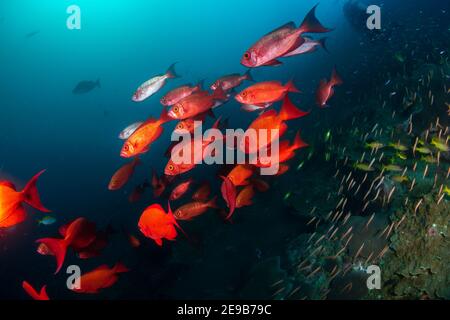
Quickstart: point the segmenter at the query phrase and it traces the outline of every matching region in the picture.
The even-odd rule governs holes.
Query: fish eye
[[[173,165],[169,165],[168,168],[171,172],[174,168],[174,166]]]
[[[124,146],[124,150],[127,151],[129,151],[129,145],[128,144]]]
[[[248,52],[247,52],[244,54],[244,58],[247,59],[251,58],[250,57],[250,53]]]
[[[242,96],[245,97],[247,96],[247,92],[245,90],[243,93],[242,91]]]
[[[179,110],[178,106],[175,106],[173,109],[174,112],[178,112]]]
[[[177,127],[178,129],[182,129],[183,127],[183,125],[182,124],[178,124]]]

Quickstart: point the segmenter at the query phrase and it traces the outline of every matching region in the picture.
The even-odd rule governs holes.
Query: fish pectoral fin
[[[268,62],[267,62],[261,66],[281,66],[283,63],[278,60],[272,60]]]

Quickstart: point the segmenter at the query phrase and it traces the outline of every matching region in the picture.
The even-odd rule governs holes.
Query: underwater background
[[[313,0],[182,1],[2,0],[0,4],[0,178],[12,181],[21,189],[37,171],[48,169],[38,182],[42,201],[51,211],[56,223],[47,226],[37,223],[45,214],[30,208],[28,218],[24,223],[0,232],[0,299],[29,299],[20,284],[26,279],[39,287],[45,284],[50,297],[56,299],[419,299],[450,299],[450,283],[448,225],[450,216],[449,197],[440,186],[448,186],[449,151],[432,150],[433,159],[411,153],[416,137],[422,137],[431,150],[432,137],[448,138],[450,67],[448,59],[450,47],[450,3],[446,1],[355,1],[321,0],[316,13],[321,22],[334,30],[326,34],[328,53],[324,50],[283,60],[283,66],[252,69],[255,81],[277,80],[285,83],[292,78],[302,94],[291,97],[300,109],[313,111],[307,117],[289,122],[289,140],[299,128],[309,148],[301,150],[291,162],[290,171],[281,177],[269,177],[270,190],[255,196],[253,205],[238,210],[228,224],[213,210],[182,226],[194,243],[187,241],[181,236],[174,242],[166,242],[161,248],[142,236],[140,248],[130,247],[125,234],[139,235],[137,222],[142,211],[152,203],[167,204],[167,198],[155,199],[149,189],[138,203],[129,204],[128,197],[135,186],[151,179],[152,167],[161,175],[168,160],[164,156],[175,123],[166,124],[164,133],[141,158],[142,162],[124,189],[112,193],[107,187],[112,174],[126,161],[119,156],[123,142],[116,137],[129,124],[159,115],[162,109],[159,100],[171,88],[203,79],[208,85],[224,74],[246,72],[240,61],[245,50],[267,32],[289,21],[300,22],[317,1]],[[54,258],[38,255],[35,239],[57,235],[59,226],[81,216],[95,222],[100,230],[112,226],[107,246],[99,257],[83,260],[69,252],[64,265],[76,264],[86,272],[100,265],[121,261],[132,270],[122,275],[116,284],[97,295],[81,295],[66,289],[66,269],[54,276]],[[368,203],[362,198],[380,172],[357,170],[353,165],[373,152],[366,145],[374,141],[387,145],[399,141],[410,149],[400,157],[392,150],[384,155],[392,163],[408,170],[408,182],[389,172],[381,183],[383,200]],[[181,78],[173,80],[154,96],[137,105],[131,98],[137,86],[154,75],[161,74],[174,62]],[[334,65],[345,83],[337,89],[328,109],[315,107],[314,94],[320,80],[329,76]],[[232,99],[216,111],[233,128],[246,128],[256,116],[240,112],[240,104]],[[367,15],[360,12],[370,4],[380,5],[382,9],[382,31],[369,31],[365,25]],[[215,185],[213,193],[220,195],[217,171],[221,167],[201,165],[190,174],[197,182],[208,178]],[[382,289],[369,292],[365,285],[365,266],[379,264],[382,271]],[[81,8],[81,30],[68,30],[66,8],[73,3]],[[75,95],[72,91],[79,81],[98,79],[102,86],[85,94]],[[353,225],[354,234],[342,256],[337,254],[346,242],[345,231]],[[336,222],[349,212],[351,216],[335,234]],[[364,186],[357,195],[350,183],[353,178]],[[215,120],[207,118],[209,128]]]

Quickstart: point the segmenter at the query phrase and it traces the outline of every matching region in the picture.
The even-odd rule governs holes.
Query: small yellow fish
[[[373,171],[374,171],[374,168],[369,165],[370,164],[362,163],[356,163],[354,166],[355,168],[359,170],[368,172]]]
[[[409,148],[403,145],[398,142],[396,143],[390,143],[389,146],[397,150],[398,151],[407,151],[408,149]]]
[[[396,155],[397,157],[403,160],[406,160],[407,159],[407,155],[403,153],[399,152],[397,152]]]
[[[416,151],[422,154],[431,154],[431,150],[427,147],[419,147],[415,149],[417,150]]]
[[[428,163],[433,164],[437,163],[437,159],[432,156],[428,155],[430,156],[425,156],[421,157],[421,160]]]
[[[396,182],[401,183],[409,181],[409,178],[406,176],[404,176],[396,175],[392,177],[392,180]]]
[[[447,186],[445,186],[443,190],[444,193],[448,196],[450,196],[450,188]]]
[[[431,143],[434,147],[440,151],[445,152],[446,152],[450,151],[450,148],[449,148],[444,140],[436,138],[433,138]]]
[[[399,172],[403,170],[400,166],[392,164],[388,165],[383,166],[384,170],[394,172]]]
[[[366,143],[366,147],[372,149],[379,149],[384,147],[384,145],[382,143],[378,142],[372,142],[370,143]]]

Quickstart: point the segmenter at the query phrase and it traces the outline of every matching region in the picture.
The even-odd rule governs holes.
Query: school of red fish
[[[285,84],[275,81],[256,82],[248,69],[247,73],[225,75],[209,86],[211,91],[203,89],[203,80],[194,86],[187,84],[171,90],[159,100],[163,107],[159,119],[150,118],[143,122],[136,122],[122,131],[118,137],[125,141],[119,155],[123,158],[134,158],[114,173],[108,185],[109,190],[114,191],[123,188],[141,163],[140,155],[148,152],[152,144],[162,136],[165,123],[176,121],[175,132],[187,131],[192,135],[199,121],[205,122],[208,116],[215,117],[213,110],[223,105],[233,97],[242,105],[242,112],[258,111],[258,115],[250,125],[248,129],[261,130],[279,129],[278,139],[288,131],[288,121],[306,116],[309,112],[302,111],[290,101],[289,93],[300,93],[292,80]],[[239,208],[252,205],[256,192],[268,192],[270,185],[259,173],[259,169],[268,165],[270,159],[258,158],[255,164],[237,164],[218,173],[217,179],[224,205],[220,206],[217,195],[211,195],[214,189],[208,181],[195,182],[193,178],[182,178],[185,174],[192,171],[203,156],[203,152],[192,153],[189,163],[177,163],[171,159],[172,150],[178,146],[173,142],[166,153],[168,159],[164,171],[160,176],[154,171],[150,182],[145,182],[135,188],[130,194],[128,200],[133,203],[141,199],[147,188],[152,188],[154,198],[162,198],[167,193],[167,199],[161,204],[154,203],[148,206],[137,220],[137,227],[144,237],[153,240],[156,245],[163,246],[165,240],[170,241],[176,240],[180,231],[189,239],[181,225],[204,214],[211,209],[215,210],[228,222]],[[292,22],[286,24],[262,37],[242,54],[241,64],[248,68],[282,65],[280,59],[313,52],[319,47],[325,48],[325,40],[314,40],[303,35],[333,31],[323,26],[315,16],[316,5],[307,15],[298,27]],[[99,256],[108,243],[109,230],[97,230],[95,223],[82,216],[60,227],[58,236],[41,238],[36,241],[38,254],[53,256],[56,261],[56,274],[62,269],[66,256],[73,251],[81,260]],[[28,182],[22,191],[17,191],[13,183],[0,180],[0,228],[9,228],[23,222],[27,215],[24,204],[42,212],[50,212],[41,202],[36,184],[44,171],[40,171]],[[119,274],[131,271],[119,261],[115,266],[102,265],[89,272],[82,274],[79,287],[72,288],[73,292],[94,294],[114,285],[119,280]],[[148,99],[167,85],[171,80],[178,77],[174,63],[164,74],[155,76],[138,87],[132,96],[133,102],[140,103]],[[289,169],[288,161],[294,157],[297,151],[308,146],[300,137],[300,131],[296,130],[294,141],[284,140],[279,142],[278,175],[286,173]],[[316,103],[319,108],[328,107],[335,88],[343,83],[334,68],[330,80],[321,80],[316,92]],[[39,292],[28,281],[23,281],[22,286],[26,293],[34,300],[49,300],[45,284]],[[141,241],[136,235],[127,234],[130,245],[135,248],[141,246]],[[216,129],[226,129],[227,123],[219,118],[212,126]],[[203,139],[200,143],[202,152],[213,140]],[[234,90],[248,81],[255,83],[238,92]],[[245,153],[249,152],[248,140],[238,148]],[[277,102],[281,102],[281,108],[278,112],[272,108]],[[171,204],[185,201],[172,211]],[[265,145],[270,147],[272,139]],[[192,197],[186,197],[192,190]]]

